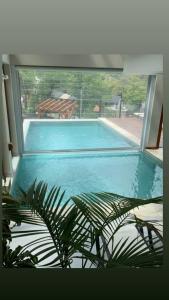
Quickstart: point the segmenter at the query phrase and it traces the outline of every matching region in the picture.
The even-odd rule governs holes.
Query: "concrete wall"
[[[8,144],[10,143],[9,129],[8,122],[7,110],[6,103],[6,98],[4,86],[4,82],[2,80],[2,155],[3,171],[3,175],[6,177],[11,177],[12,175],[12,157],[10,152],[8,148]]]
[[[153,75],[163,73],[163,55],[117,55],[113,54],[107,55],[96,54],[88,55],[44,55],[16,54],[18,55],[10,55],[10,63],[16,65],[41,66],[71,67],[102,68],[119,68],[124,69],[123,73],[127,75],[130,74]]]
[[[67,67],[77,67],[98,68],[123,68],[123,59],[121,55],[102,55],[98,54],[88,55],[35,55],[20,54],[16,55],[10,55],[10,63],[16,65],[40,66],[46,66]]]
[[[10,62],[10,60],[9,55],[5,54],[3,54],[2,57],[2,64],[9,64]]]
[[[163,72],[163,56],[161,55],[125,55],[127,56],[123,56],[124,62],[124,74],[134,74],[151,75],[162,74]]]
[[[158,134],[160,123],[161,114],[163,102],[163,77],[162,75],[158,75],[156,79],[156,86],[154,96],[152,100],[152,109],[149,111],[150,117],[149,127],[147,131],[147,142],[146,147],[156,147]]]
[[[11,141],[13,145],[13,149],[12,152],[14,156],[17,155],[18,155],[18,144],[17,140],[16,123],[15,118],[14,101],[13,92],[12,88],[11,75],[10,65],[6,63],[3,66],[4,72],[8,77],[7,81],[6,79],[5,82],[5,87],[6,103],[8,111],[9,119],[10,133],[11,137]]]

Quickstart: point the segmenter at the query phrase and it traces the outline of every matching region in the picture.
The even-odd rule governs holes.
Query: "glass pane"
[[[25,151],[65,150],[79,149],[112,148],[130,148],[139,146],[141,138],[147,89],[148,76],[130,75],[132,76],[124,76],[122,72],[112,71],[79,70],[69,69],[56,69],[30,68],[19,68],[20,83],[21,89],[21,101],[23,121],[24,141]]]

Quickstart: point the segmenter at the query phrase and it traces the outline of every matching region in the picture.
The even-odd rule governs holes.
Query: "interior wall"
[[[2,64],[9,64],[10,62],[9,55],[5,54],[3,54],[2,57]]]
[[[128,74],[132,74],[151,75],[162,74],[163,72],[163,55],[125,55],[127,56],[123,56],[124,62],[124,68],[123,73],[127,75]]]
[[[113,54],[105,55],[98,54],[84,55],[48,55],[38,54],[40,55],[32,54],[17,54],[15,55],[9,55],[11,56],[4,55],[4,60],[8,60],[13,65],[41,66],[69,67],[104,68],[117,68],[123,69],[123,73],[127,75],[133,74],[148,75],[163,74],[163,55],[144,54],[140,55],[117,55]]]
[[[2,81],[2,158],[3,172],[3,176],[7,177],[11,177],[12,175],[12,157],[10,152],[8,148],[8,144],[10,143],[9,129],[8,122],[7,110],[6,103],[6,98],[4,85],[4,81]]]
[[[18,65],[39,66],[46,66],[67,67],[71,67],[102,68],[123,68],[123,59],[121,55],[102,55],[98,54],[86,55],[34,55],[22,54],[19,54],[15,55],[10,55],[10,63],[14,65]]]
[[[149,129],[147,135],[148,133],[147,143],[146,147],[152,148],[156,147],[160,123],[161,114],[163,102],[163,75],[158,75],[156,79],[156,86],[154,95],[153,100],[152,110],[150,111],[151,115],[150,121],[149,124]]]
[[[16,124],[15,115],[14,104],[14,100],[12,87],[11,72],[9,63],[4,63],[3,66],[4,72],[8,77],[9,78],[5,81],[5,85],[6,101],[9,118],[10,134],[11,141],[9,142],[12,142],[13,146],[12,154],[15,156],[18,155],[18,144],[17,139]]]

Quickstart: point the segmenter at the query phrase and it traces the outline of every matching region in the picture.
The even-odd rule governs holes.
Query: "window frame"
[[[18,143],[19,155],[27,154],[48,153],[68,152],[77,151],[77,152],[82,151],[114,151],[121,150],[119,151],[127,150],[131,150],[144,151],[146,143],[146,133],[148,125],[149,117],[149,111],[152,105],[152,96],[154,93],[155,87],[154,83],[156,79],[155,75],[148,75],[147,91],[147,95],[145,101],[145,109],[141,136],[140,143],[138,147],[126,147],[110,148],[102,149],[104,148],[92,149],[85,149],[63,150],[58,150],[26,151],[24,148],[24,138],[23,125],[22,108],[20,98],[21,100],[21,93],[20,84],[19,73],[18,69],[23,69],[27,68],[31,69],[52,70],[54,69],[59,70],[63,70],[94,71],[98,71],[119,72],[123,72],[123,68],[99,68],[77,67],[71,67],[43,66],[13,65],[11,68],[12,84],[14,103],[15,114],[16,120],[17,135]]]

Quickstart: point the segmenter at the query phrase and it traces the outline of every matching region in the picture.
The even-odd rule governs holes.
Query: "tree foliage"
[[[56,90],[56,92],[66,92],[79,100],[82,98],[89,107],[90,112],[90,104],[92,100],[111,100],[113,96],[117,95],[121,92],[124,104],[133,104],[137,103],[139,104],[145,101],[147,89],[147,76],[143,76],[135,75],[125,76],[120,72],[97,71],[61,70],[50,70],[26,68],[19,70],[21,87],[21,93],[25,103],[25,112],[36,112],[36,104],[52,96]]]

